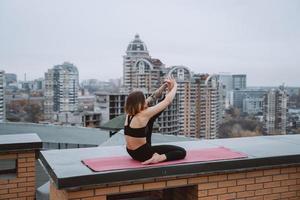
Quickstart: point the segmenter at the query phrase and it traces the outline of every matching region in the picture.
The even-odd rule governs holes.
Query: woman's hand
[[[168,87],[167,86],[168,91],[171,91],[175,84],[177,84],[175,79],[172,77],[170,76],[166,78],[165,81],[167,83]]]
[[[153,106],[148,107],[147,109],[143,110],[143,115],[149,118],[149,119],[167,108],[172,102],[176,95],[177,88],[177,84],[174,78],[172,77],[170,77],[166,79],[166,82],[169,86],[167,94],[166,94],[164,99],[155,105]],[[147,102],[149,102],[148,100]]]
[[[164,91],[168,86],[168,85],[169,84],[165,83],[159,87],[154,93],[153,95],[154,95],[156,99],[160,98],[162,95]]]
[[[149,159],[141,163],[142,164],[144,165],[153,164],[165,161],[167,159],[165,154],[162,154],[154,153],[152,157]]]

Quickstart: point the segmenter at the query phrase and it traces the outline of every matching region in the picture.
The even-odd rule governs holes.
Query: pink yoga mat
[[[233,151],[230,149],[223,147],[218,147],[216,148],[197,149],[187,150],[187,155],[185,159],[180,160],[163,162],[155,164],[147,165],[142,165],[141,162],[133,160],[130,156],[121,156],[107,157],[87,159],[82,161],[84,164],[92,170],[97,172],[102,171],[110,171],[115,170],[132,169],[150,167],[160,166],[164,166],[172,164],[177,164],[195,162],[199,162],[219,160],[226,160],[233,159],[249,157],[246,154],[238,152]]]

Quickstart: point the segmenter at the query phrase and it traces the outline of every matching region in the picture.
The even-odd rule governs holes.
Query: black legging
[[[147,143],[134,150],[131,150],[127,148],[127,151],[131,157],[135,160],[141,161],[141,162],[145,161],[149,159],[153,156],[154,153],[163,154],[165,154],[167,159],[165,160],[168,161],[177,160],[185,158],[186,154],[186,152],[184,148],[178,146],[172,145],[161,145],[151,146],[151,145]]]
[[[149,159],[153,156],[154,153],[163,154],[165,154],[167,159],[165,160],[168,161],[177,160],[185,158],[186,154],[186,152],[184,148],[178,146],[172,145],[160,145],[152,146],[151,144],[151,140],[153,125],[155,120],[160,116],[163,111],[154,116],[150,119],[147,125],[147,129],[146,144],[145,144],[134,150],[129,150],[131,149],[126,148],[128,153],[134,159],[143,162]]]

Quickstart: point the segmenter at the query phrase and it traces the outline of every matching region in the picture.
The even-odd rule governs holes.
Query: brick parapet
[[[35,199],[35,191],[36,174],[35,176],[36,169],[35,164],[36,158],[36,154],[35,150],[22,150],[18,151],[0,152],[0,160],[4,160],[11,159],[16,160],[16,172],[15,177],[9,178],[0,178],[0,200],[9,200],[13,199],[16,200],[20,199],[25,200],[31,200]]]
[[[266,199],[280,199],[295,200],[300,199],[300,164],[293,166],[286,166],[258,169],[247,170],[236,172],[226,172],[214,174],[206,174],[182,177],[163,178],[157,178],[151,181],[147,180],[136,182],[108,185],[83,187],[75,189],[64,189],[58,190],[53,182],[51,185],[50,200],[62,199],[63,200],[113,200],[118,199],[117,196],[141,193],[153,195],[155,191],[157,196],[161,195],[162,199],[166,199],[209,200],[215,200],[238,199],[243,200]]]

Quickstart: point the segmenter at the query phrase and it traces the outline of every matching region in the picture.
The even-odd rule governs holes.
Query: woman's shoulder
[[[134,115],[125,114],[125,118],[126,120],[131,118],[136,119],[142,119],[146,117],[147,117],[145,110],[146,110],[146,109],[142,111],[141,111],[138,113]]]
[[[149,112],[151,112],[152,106],[151,108],[150,106],[146,108],[138,113],[137,116],[138,114],[140,118],[149,118]]]
[[[137,119],[136,120],[142,123],[147,122],[149,119],[149,115],[147,113],[149,108],[146,108],[146,109],[140,112],[133,117]]]
[[[146,110],[143,110],[141,111],[133,116],[135,117],[133,118],[136,118],[141,119],[145,117],[145,112],[144,111]]]

